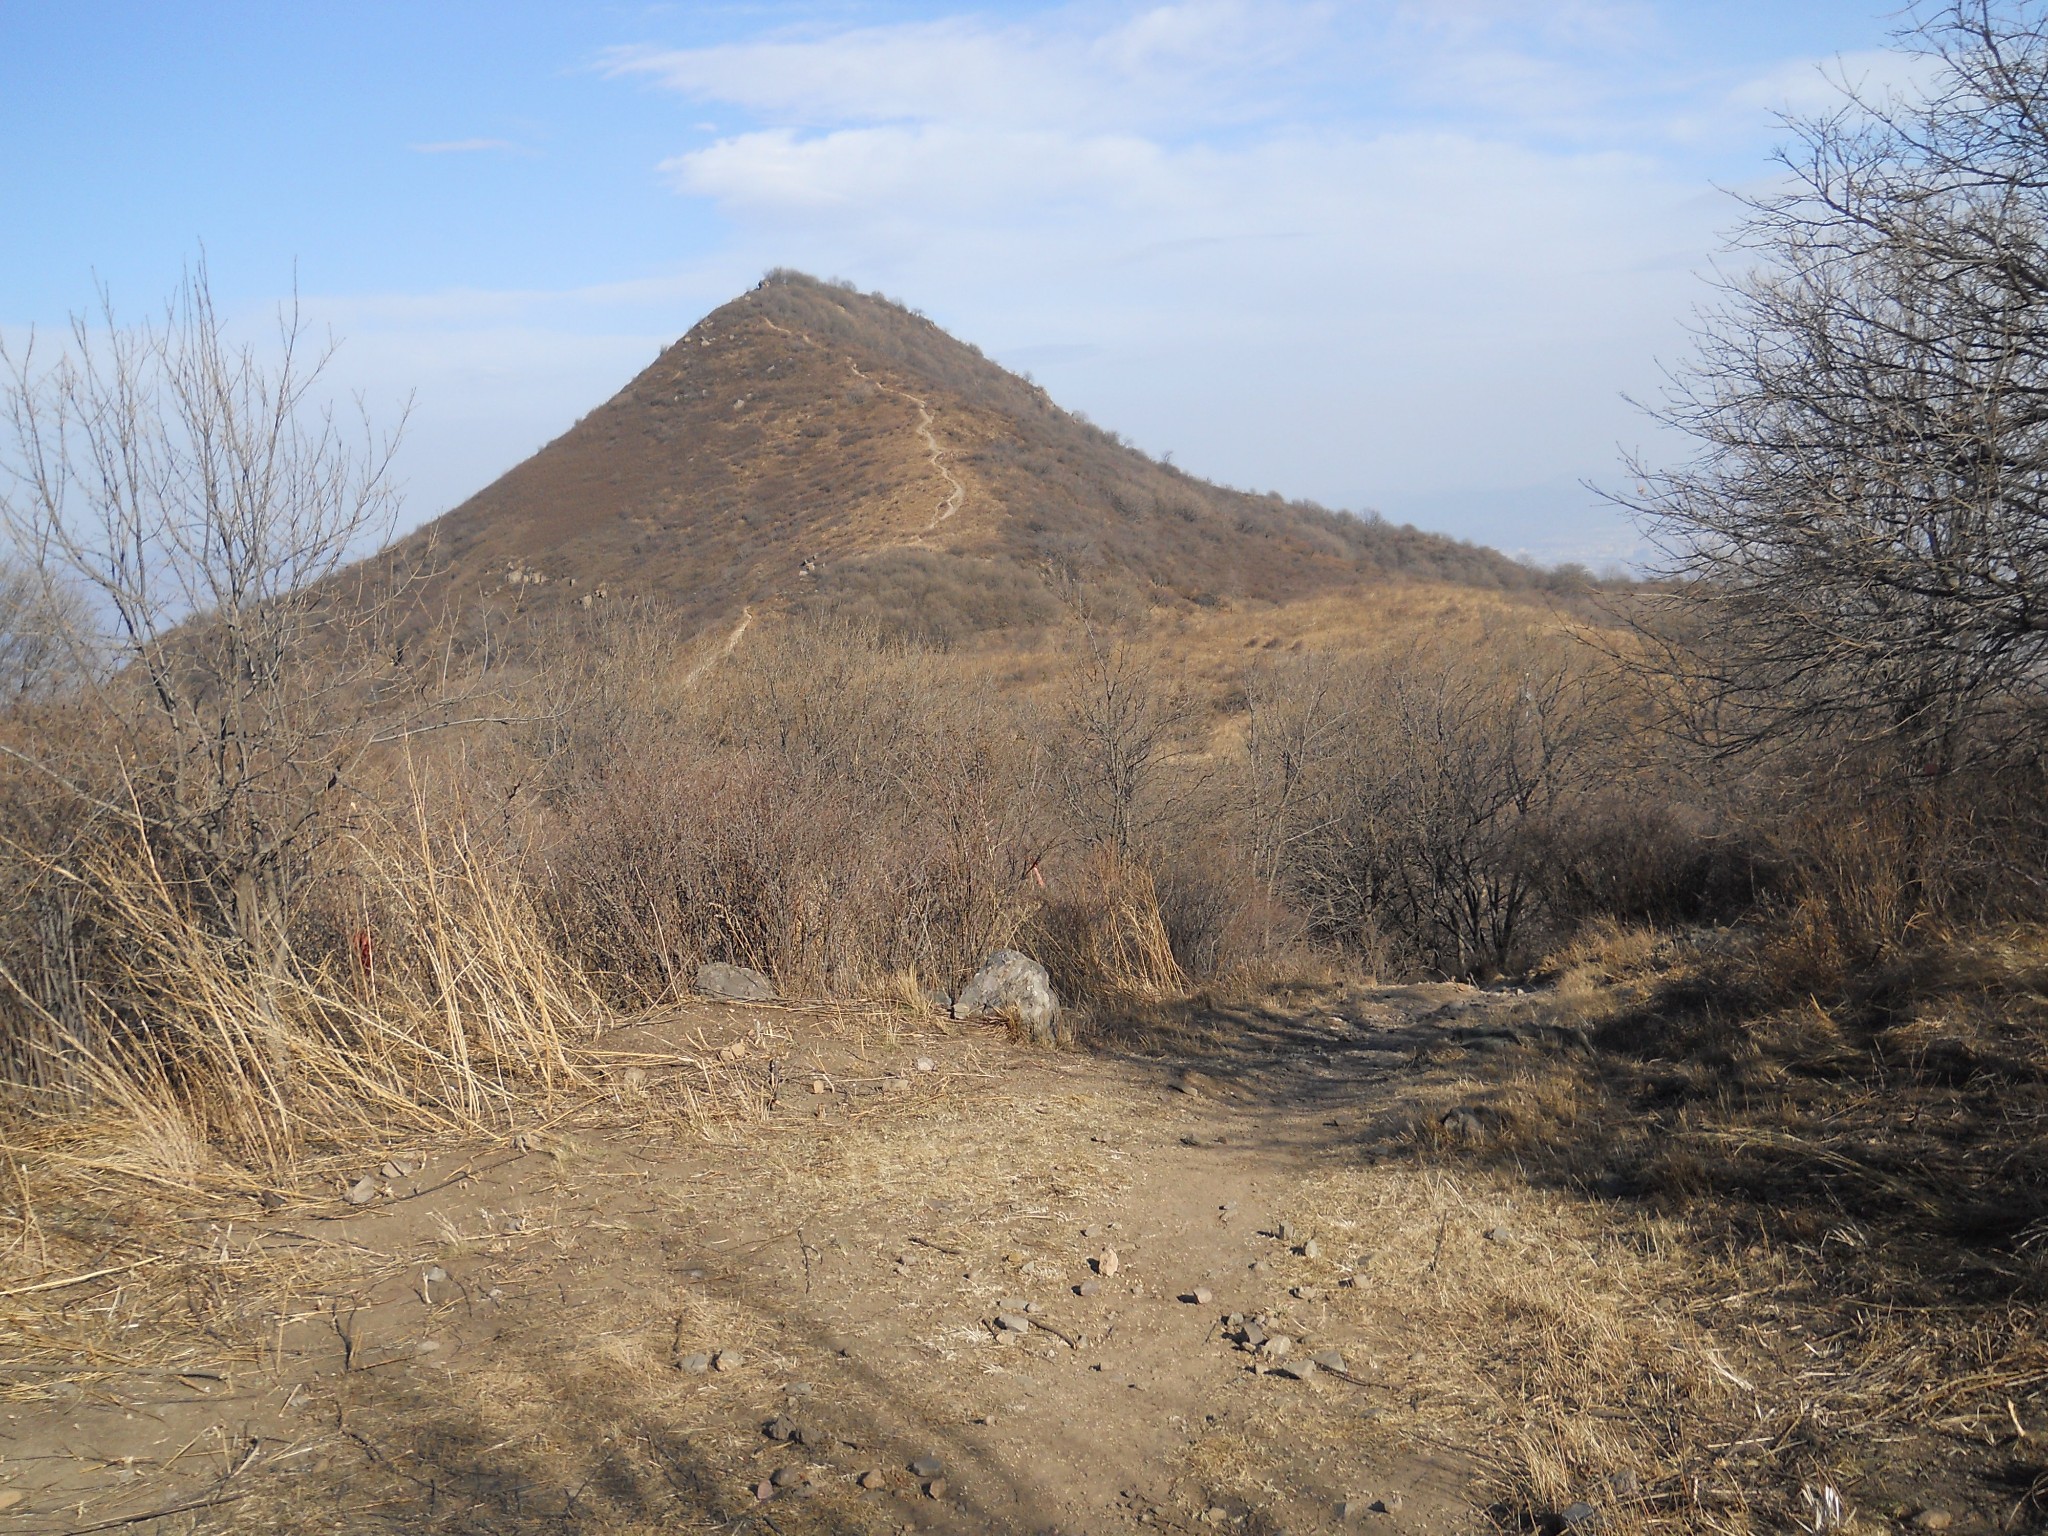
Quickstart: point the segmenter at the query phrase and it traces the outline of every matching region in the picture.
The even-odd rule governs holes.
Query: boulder
[[[769,978],[757,971],[746,967],[714,962],[701,966],[696,974],[694,986],[698,993],[711,997],[739,1001],[765,1001],[775,998],[775,990]]]
[[[1034,1044],[1054,1044],[1054,1024],[1060,1007],[1044,968],[1020,952],[1004,949],[992,954],[982,969],[961,989],[952,1006],[953,1018],[965,1020],[1001,1015],[1014,1017],[1027,1031]]]

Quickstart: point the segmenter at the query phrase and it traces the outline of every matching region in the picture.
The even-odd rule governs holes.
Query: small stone
[[[1242,1325],[1243,1340],[1247,1347],[1256,1349],[1265,1344],[1269,1336],[1264,1327],[1255,1320]]]
[[[1316,1373],[1317,1368],[1313,1360],[1303,1358],[1285,1361],[1274,1366],[1274,1373],[1298,1381],[1306,1381]]]
[[[996,1311],[1003,1313],[1025,1313],[1028,1309],[1028,1304],[1024,1299],[1012,1297],[1001,1299],[996,1305]]]
[[[1560,1520],[1567,1529],[1580,1529],[1594,1524],[1598,1518],[1598,1511],[1589,1503],[1579,1501],[1566,1506],[1559,1514]]]
[[[1293,1243],[1296,1239],[1296,1231],[1291,1222],[1283,1221],[1279,1224],[1278,1231],[1279,1240],[1285,1243]]]
[[[1085,1239],[1095,1239],[1102,1235],[1103,1229],[1097,1225],[1083,1228],[1080,1235]]]
[[[826,1092],[827,1086],[824,1080],[820,1078],[812,1078],[810,1085],[810,1090],[813,1095],[821,1095]]]
[[[774,1488],[786,1488],[799,1481],[802,1475],[800,1469],[794,1466],[785,1465],[774,1470],[769,1480]]]
[[[1513,1235],[1509,1229],[1503,1226],[1497,1226],[1487,1231],[1485,1235],[1487,1241],[1499,1244],[1505,1244],[1512,1241]]]
[[[934,1500],[939,1500],[945,1497],[947,1490],[946,1480],[942,1477],[935,1477],[926,1484],[925,1491],[928,1497]]]
[[[1270,1336],[1258,1347],[1261,1354],[1270,1360],[1277,1360],[1290,1354],[1294,1343],[1290,1336],[1280,1334]]]
[[[1340,1523],[1352,1523],[1361,1519],[1368,1509],[1367,1503],[1362,1500],[1353,1499],[1340,1502],[1336,1507],[1336,1517]]]
[[[1334,1349],[1319,1352],[1313,1356],[1314,1363],[1320,1368],[1342,1374],[1348,1372],[1348,1365],[1341,1351]]]
[[[1916,1529],[1931,1531],[1945,1531],[1952,1525],[1952,1516],[1948,1511],[1937,1508],[1928,1508],[1922,1510],[1913,1517],[1910,1523]]]
[[[728,1349],[717,1351],[711,1363],[717,1371],[724,1372],[736,1371],[746,1365],[746,1356],[738,1351]]]
[[[1006,1252],[1003,1256],[1003,1263],[1014,1268],[1021,1268],[1027,1261],[1026,1255],[1020,1251],[1012,1250]]]
[[[936,1070],[936,1064],[932,1058],[926,1057],[918,1057],[915,1062],[915,1069],[921,1073],[930,1073]]]
[[[1028,1316],[1038,1316],[1043,1310],[1040,1304],[1034,1300],[1026,1303],[1022,1311]]]
[[[1220,1525],[1226,1523],[1229,1517],[1227,1510],[1219,1506],[1211,1506],[1203,1512],[1202,1519],[1207,1523],[1213,1525]]]
[[[347,1189],[345,1197],[349,1204],[359,1206],[366,1205],[376,1198],[378,1191],[378,1186],[374,1178],[366,1175]]]
[[[1267,1272],[1268,1267],[1267,1262],[1263,1259],[1255,1259],[1249,1264],[1249,1268],[1254,1274]]]
[[[1075,1288],[1077,1296],[1090,1297],[1097,1295],[1100,1290],[1100,1281],[1090,1277],[1079,1283]]]
[[[1316,1302],[1322,1300],[1323,1292],[1319,1287],[1311,1286],[1297,1286],[1292,1288],[1291,1294],[1297,1299],[1309,1302]]]
[[[1112,1278],[1120,1271],[1120,1257],[1113,1248],[1104,1251],[1096,1261],[1096,1272],[1104,1278]]]
[[[775,1491],[772,1482],[767,1479],[763,1479],[754,1486],[754,1495],[758,1501],[764,1502],[773,1497]]]
[[[1317,1239],[1309,1238],[1301,1247],[1302,1255],[1306,1258],[1312,1260],[1319,1258],[1320,1254],[1320,1247]]]
[[[677,1363],[678,1369],[687,1374],[704,1374],[710,1370],[712,1363],[712,1355],[704,1352],[694,1352],[682,1356]]]
[[[798,1432],[798,1426],[786,1416],[778,1416],[764,1425],[764,1434],[771,1440],[778,1443],[785,1443],[795,1438]]]
[[[1213,1302],[1213,1294],[1207,1287],[1196,1287],[1186,1295],[1186,1300],[1192,1304],[1206,1306]]]
[[[446,1283],[449,1278],[447,1271],[439,1263],[427,1267],[423,1272],[423,1281],[429,1285]]]
[[[909,1469],[913,1476],[922,1479],[934,1478],[943,1475],[943,1464],[939,1456],[933,1453],[924,1453],[909,1463]]]
[[[878,1470],[871,1469],[861,1473],[858,1479],[859,1486],[868,1490],[874,1490],[883,1487],[887,1481],[884,1473]]]
[[[908,1078],[892,1076],[884,1079],[884,1088],[886,1093],[893,1095],[903,1094],[911,1091],[912,1085]]]
[[[1399,1513],[1405,1501],[1399,1493],[1390,1493],[1372,1501],[1368,1508],[1374,1513],[1387,1514]]]
[[[380,1176],[387,1180],[395,1180],[405,1177],[408,1171],[399,1164],[387,1161],[380,1168]]]
[[[1020,1313],[1012,1312],[998,1314],[996,1321],[999,1328],[1006,1333],[1020,1335],[1028,1333],[1032,1327],[1030,1321]]]

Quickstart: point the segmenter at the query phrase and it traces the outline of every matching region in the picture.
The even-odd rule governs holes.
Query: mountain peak
[[[1494,553],[1380,522],[1216,487],[1156,462],[1053,403],[1046,393],[897,303],[783,269],[697,323],[618,393],[545,448],[422,532],[436,541],[455,589],[542,608],[637,593],[661,597],[701,620],[770,600],[889,612],[934,596],[960,609],[946,624],[981,629],[1029,619],[1043,601],[1048,567],[1129,588],[1145,600],[1209,604],[1244,597],[1280,600],[1399,571],[1509,587],[1528,584],[1534,574]]]

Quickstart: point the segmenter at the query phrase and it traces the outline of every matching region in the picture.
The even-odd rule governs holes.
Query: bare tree
[[[264,349],[231,340],[200,264],[153,322],[124,328],[103,292],[97,315],[74,317],[68,343],[0,355],[0,527],[37,575],[40,603],[78,590],[106,668],[79,667],[85,697],[119,756],[118,775],[67,785],[104,811],[135,818],[160,857],[173,861],[197,905],[261,962],[279,954],[292,893],[373,737],[368,723],[403,654],[383,629],[397,591],[384,572],[343,569],[383,541],[398,507],[391,466],[396,437],[377,434],[362,408],[339,415],[319,393],[333,346],[316,342],[295,304],[280,311],[274,340]]]
[[[1757,265],[1729,282],[1657,414],[1700,444],[1696,458],[1675,470],[1631,464],[1640,490],[1628,499],[1667,554],[1666,623],[1654,630],[1704,733],[1725,751],[1781,740],[1881,755],[1923,782],[2036,753],[2048,660],[2048,9],[2035,0],[1958,0],[1920,11],[1901,41],[1927,66],[1924,90],[1880,95],[1846,86],[1839,111],[1791,124],[1790,190],[1752,201],[1740,240]]]
[[[1142,852],[1148,835],[1187,803],[1186,797],[1165,794],[1167,773],[1190,757],[1201,712],[1192,693],[1164,671],[1153,654],[1100,623],[1080,601],[1073,604],[1080,647],[1060,709],[1063,744],[1054,761],[1068,807],[1087,842],[1112,846],[1120,857]]]

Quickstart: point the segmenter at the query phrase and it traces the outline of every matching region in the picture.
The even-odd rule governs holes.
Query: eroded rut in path
[[[1464,994],[1420,988],[1246,1012],[1226,1058],[1193,1075],[1156,1059],[1057,1056],[1020,1050],[993,1033],[895,1016],[711,1005],[610,1038],[610,1102],[514,1145],[389,1152],[384,1196],[358,1210],[337,1198],[214,1221],[208,1334],[191,1333],[172,1367],[105,1371],[36,1433],[11,1420],[22,1529],[63,1530],[194,1500],[185,1529],[540,1531],[1319,1530],[1370,1514],[1387,1531],[1476,1529],[1487,1473],[1469,1452],[1389,1415],[1439,1383],[1402,1300],[1431,1260],[1428,1238],[1501,1218],[1474,1192],[1431,1191],[1413,1169],[1378,1167],[1375,1151],[1421,1062],[1455,1026],[1418,1020]],[[189,1324],[169,1310],[120,1346],[137,1362]],[[736,1083],[755,1099],[740,1119],[702,1121],[701,1110]]]

